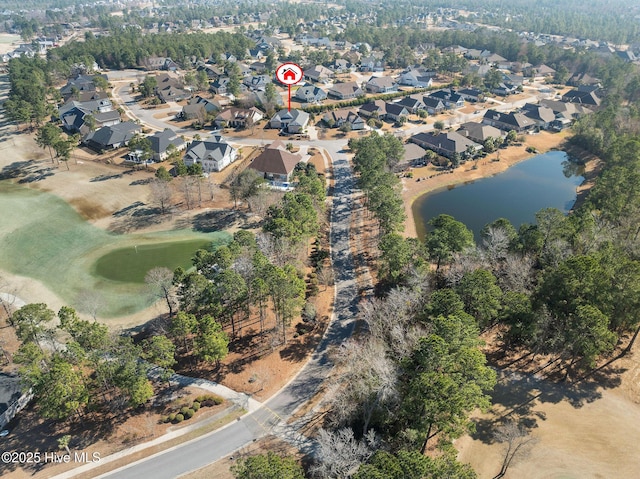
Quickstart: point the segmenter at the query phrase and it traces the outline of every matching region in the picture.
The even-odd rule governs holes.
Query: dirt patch
[[[30,407],[23,411],[10,425],[11,434],[3,440],[4,449],[11,451],[47,451],[62,454],[57,443],[58,438],[68,434],[71,438],[69,445],[71,453],[85,453],[92,458],[94,453],[103,458],[120,450],[149,441],[167,432],[191,426],[197,423],[203,425],[225,415],[231,404],[227,400],[218,406],[203,407],[190,419],[177,424],[165,423],[164,418],[171,412],[179,411],[181,407],[191,405],[196,397],[210,392],[194,387],[179,389],[165,389],[161,394],[156,396],[156,405],[126,414],[111,413],[97,414],[92,413],[65,423],[57,423],[39,419],[34,408]],[[49,477],[80,465],[74,462],[67,464],[34,464],[18,467],[0,463],[0,475],[14,479],[30,477],[38,479]],[[105,470],[112,470],[118,464],[109,464]],[[157,452],[171,445],[166,444],[153,451]],[[96,477],[95,470],[85,477]],[[144,457],[151,452],[147,450],[139,458]],[[129,457],[126,462],[134,460]],[[185,441],[184,437],[178,441]]]
[[[489,413],[476,415],[477,433],[456,440],[460,461],[471,463],[481,479],[492,478],[500,470],[504,446],[493,441],[492,432],[505,417],[523,421],[536,441],[528,454],[516,459],[504,477],[508,479],[527,478],[580,479],[585,478],[640,477],[640,458],[636,452],[640,431],[637,425],[640,420],[639,392],[640,362],[639,349],[637,344],[631,353],[605,366],[589,379],[573,383],[559,382],[548,378],[557,377],[558,365],[543,358],[533,361],[531,355],[514,355],[510,366],[501,373],[499,382],[493,394],[493,405]]]
[[[88,220],[94,220],[102,218],[109,216],[112,212],[101,206],[93,202],[86,198],[80,198],[73,198],[69,200],[69,204],[71,204],[80,214],[84,218]]]

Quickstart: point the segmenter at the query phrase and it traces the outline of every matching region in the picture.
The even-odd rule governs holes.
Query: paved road
[[[342,148],[345,142],[322,142],[332,157],[335,180],[331,227],[331,256],[336,272],[336,298],[334,318],[312,358],[301,371],[298,376],[267,402],[261,408],[224,428],[151,457],[102,476],[106,478],[129,479],[149,478],[158,479],[172,479],[187,472],[203,467],[224,457],[271,431],[316,393],[323,380],[328,376],[331,366],[326,353],[328,346],[340,344],[351,335],[355,321],[358,297],[354,271],[354,265],[349,246],[349,232],[352,201],[351,194],[354,188],[353,172]]]

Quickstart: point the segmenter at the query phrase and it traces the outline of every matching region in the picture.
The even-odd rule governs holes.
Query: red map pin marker
[[[278,66],[275,73],[276,79],[281,83],[288,86],[288,112],[291,108],[291,85],[294,85],[300,82],[303,78],[303,70],[297,63],[287,62]]]

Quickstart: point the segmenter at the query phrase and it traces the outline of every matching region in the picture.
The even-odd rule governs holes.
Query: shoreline
[[[553,150],[566,150],[564,146],[569,132],[552,133],[544,131],[534,135],[525,135],[525,142],[520,146],[512,146],[504,150],[499,150],[478,161],[477,169],[473,169],[474,162],[468,162],[450,173],[441,174],[432,178],[427,178],[437,172],[433,165],[412,169],[414,178],[402,178],[402,197],[404,202],[406,218],[403,237],[417,237],[416,223],[413,211],[414,205],[419,198],[436,190],[492,176],[503,172],[512,166],[538,155]],[[575,189],[583,195],[593,184],[592,178],[585,176],[585,180]],[[584,164],[587,171],[592,171],[596,167],[590,164],[598,160],[588,157]],[[537,153],[530,153],[526,151],[526,147],[536,147]],[[499,156],[499,161],[493,161]]]

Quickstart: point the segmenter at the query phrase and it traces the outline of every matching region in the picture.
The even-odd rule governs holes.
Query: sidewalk
[[[192,386],[207,390],[232,402],[232,406],[209,418],[167,433],[155,439],[122,450],[105,457],[101,458],[99,462],[85,464],[52,477],[52,479],[69,479],[96,468],[124,458],[128,456],[188,434],[222,418],[237,410],[245,410],[245,416],[259,409],[263,405],[244,393],[239,393],[216,382],[174,374],[170,380],[179,384],[183,387]],[[227,424],[220,429],[229,426]]]

